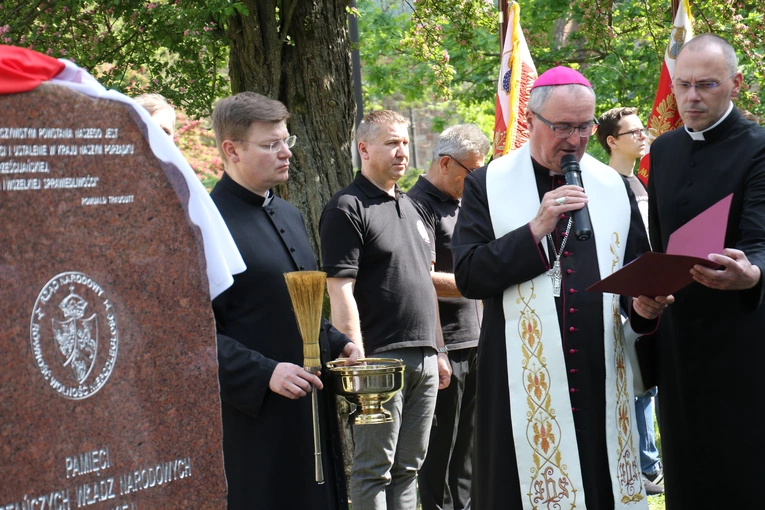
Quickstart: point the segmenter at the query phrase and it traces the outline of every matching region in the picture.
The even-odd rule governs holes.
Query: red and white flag
[[[528,140],[529,134],[525,116],[530,90],[537,77],[537,73],[520,25],[520,8],[518,2],[513,2],[509,7],[509,12],[497,88],[494,136],[494,158],[499,157],[519,147]]]
[[[675,60],[680,48],[693,37],[692,18],[690,11],[689,0],[682,0],[676,13],[668,44],[665,51],[665,55],[653,109],[647,124],[648,132],[648,150],[639,163],[638,178],[647,186],[649,173],[649,157],[650,145],[656,137],[663,133],[680,127],[683,123],[679,115],[676,100],[671,88],[671,83],[674,76]]]

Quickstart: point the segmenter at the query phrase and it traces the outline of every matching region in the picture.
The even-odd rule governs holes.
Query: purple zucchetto
[[[558,66],[548,70],[538,77],[538,79],[533,84],[532,89],[542,86],[555,86],[573,84],[580,84],[592,88],[590,83],[582,74],[575,70],[564,66]]]

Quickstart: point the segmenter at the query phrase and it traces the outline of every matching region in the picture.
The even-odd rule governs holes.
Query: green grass
[[[665,510],[664,493],[659,495],[651,496],[648,497],[649,509],[652,510]]]

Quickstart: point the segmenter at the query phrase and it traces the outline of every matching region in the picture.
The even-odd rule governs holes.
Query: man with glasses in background
[[[482,166],[491,146],[485,134],[474,124],[452,126],[441,133],[434,146],[432,162],[426,175],[421,176],[407,194],[417,205],[425,227],[432,242],[431,249],[434,264],[431,276],[438,296],[441,327],[452,370],[451,382],[448,387],[438,392],[434,421],[431,430],[427,455],[418,476],[420,499],[423,510],[461,510],[470,508],[470,491],[472,476],[471,462],[475,416],[476,382],[476,357],[480,326],[481,305],[479,301],[466,299],[457,290],[453,273],[453,259],[451,251],[451,238],[457,218],[465,179],[469,173]]]
[[[485,302],[478,357],[478,380],[472,499],[473,509],[586,507],[590,510],[648,507],[640,472],[632,390],[624,348],[620,315],[623,308],[636,331],[646,333],[655,329],[658,315],[670,299],[641,297],[631,299],[585,291],[590,286],[649,249],[646,233],[632,191],[617,173],[584,153],[594,127],[595,94],[586,78],[571,68],[557,67],[542,74],[531,88],[526,117],[530,136],[527,144],[470,174],[466,179],[462,203],[452,242],[457,287],[464,296]],[[571,213],[588,205],[593,234],[588,240],[576,239]],[[560,167],[566,154],[580,162],[584,188],[566,184]]]
[[[649,228],[653,250],[664,253],[670,235],[679,227],[729,194],[733,193],[723,252],[708,256],[719,268],[709,268],[697,265],[691,270],[695,282],[674,294],[676,300],[662,319],[658,335],[660,410],[667,510],[681,509],[763,508],[761,492],[765,479],[762,460],[765,455],[765,436],[759,433],[765,407],[765,379],[761,373],[765,362],[765,317],[762,272],[765,267],[765,129],[745,119],[732,103],[743,86],[734,48],[723,38],[704,33],[687,42],[677,55],[673,83],[678,110],[685,126],[657,137],[650,150],[649,205]],[[724,472],[725,490],[715,490]]]
[[[224,163],[225,172],[211,194],[247,266],[243,273],[234,275],[234,284],[212,302],[216,321],[222,411],[224,463],[228,485],[228,508],[241,510],[298,508],[319,510],[347,508],[344,470],[338,436],[335,396],[324,387],[327,375],[310,373],[303,368],[303,346],[283,273],[301,270],[315,270],[316,264],[300,212],[291,204],[274,195],[273,187],[287,180],[295,137],[289,135],[286,124],[289,114],[282,103],[252,92],[244,92],[218,101],[212,117],[217,146]],[[320,337],[322,363],[330,361],[341,355],[355,359],[361,352],[347,337],[323,320]],[[319,412],[323,468],[326,484],[315,482],[311,398],[304,398],[313,391],[319,391]]]
[[[647,152],[647,131],[637,114],[637,107],[617,107],[609,110],[600,116],[596,133],[598,141],[609,156],[609,165],[626,179],[636,199],[643,221],[647,229],[648,219],[648,195],[644,185],[634,173],[636,163]],[[660,484],[663,478],[660,456],[655,440],[654,425],[654,398],[657,394],[657,387],[649,388],[635,399],[637,428],[639,433],[640,464],[647,495],[663,494],[664,488]],[[639,367],[633,367],[636,371]]]
[[[609,156],[609,166],[614,169],[627,180],[636,198],[641,215],[647,225],[648,198],[645,187],[634,173],[636,162],[646,153],[648,144],[647,131],[637,114],[637,108],[631,107],[618,107],[609,110],[600,116],[596,133],[598,141]]]

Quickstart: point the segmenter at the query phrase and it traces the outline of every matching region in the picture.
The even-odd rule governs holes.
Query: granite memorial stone
[[[137,113],[123,103],[90,97],[63,86],[44,83],[31,91],[0,96],[0,301],[2,364],[0,383],[0,509],[84,508],[105,509],[225,509],[226,482],[223,468],[221,421],[214,324],[201,233],[188,217],[188,186],[176,166],[158,161],[149,146],[147,127]]]

